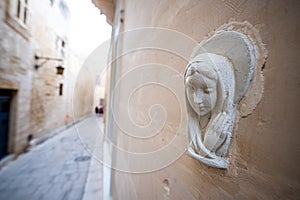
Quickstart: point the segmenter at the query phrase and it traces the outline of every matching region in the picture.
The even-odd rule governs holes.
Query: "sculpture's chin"
[[[211,158],[206,158],[196,153],[192,148],[188,148],[188,154],[192,157],[200,162],[209,166],[218,168],[223,169],[227,169],[229,165],[229,162],[225,159],[221,157]]]
[[[200,115],[202,117],[204,117],[208,115],[209,111],[205,111],[207,110],[203,111],[199,110],[201,111],[197,114]]]

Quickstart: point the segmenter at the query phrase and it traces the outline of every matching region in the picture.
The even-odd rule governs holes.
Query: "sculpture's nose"
[[[203,98],[201,92],[197,91],[196,91],[194,95],[194,102],[197,104],[202,104],[203,102]]]

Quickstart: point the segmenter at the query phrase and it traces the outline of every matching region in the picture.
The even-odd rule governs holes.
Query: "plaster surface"
[[[240,118],[238,125],[235,129],[228,154],[229,166],[228,170],[223,170],[207,167],[191,157],[186,153],[172,164],[160,170],[143,174],[134,174],[119,172],[113,173],[113,194],[116,199],[237,199],[298,199],[300,190],[299,154],[298,148],[300,139],[299,132],[299,74],[299,43],[299,2],[295,0],[282,1],[278,0],[228,1],[186,0],[182,1],[172,0],[161,1],[155,0],[144,1],[133,0],[126,2],[123,8],[123,25],[124,31],[146,27],[161,27],[178,31],[187,35],[199,43],[212,36],[220,27],[224,30],[238,30],[249,35],[257,41],[258,51],[261,55],[258,60],[254,72],[254,78],[247,94],[241,102],[237,113]],[[170,111],[168,125],[159,139],[150,142],[146,145],[141,144],[134,147],[134,142],[120,135],[121,131],[117,129],[116,134],[123,145],[128,148],[142,149],[155,147],[171,140],[174,133],[174,128],[179,119],[180,112],[176,108],[172,96],[153,88],[153,90],[140,91],[133,100],[131,112],[135,114],[133,118],[141,124],[148,124],[150,116],[146,115],[150,102],[162,99]],[[185,67],[190,61],[171,53],[152,50],[137,51],[123,57],[120,67],[120,73],[124,74],[140,64],[155,62],[166,64],[184,75]],[[121,107],[127,104],[126,93],[129,86],[125,84],[121,87],[117,105]],[[251,23],[254,29],[241,26],[244,21]],[[144,35],[139,35],[134,38],[138,42],[144,42]],[[133,82],[141,79],[148,74],[137,74]],[[152,73],[162,79],[161,72],[157,70]],[[176,45],[178,41],[171,41],[167,37],[166,42]],[[183,79],[176,87],[183,89]],[[124,163],[130,163],[127,158],[123,156]],[[183,97],[180,103],[186,103]],[[178,50],[185,45],[180,44]],[[261,38],[257,37],[257,30]],[[233,25],[232,21],[239,22]],[[191,52],[186,51],[190,57]],[[268,54],[264,53],[267,48]],[[187,141],[188,136],[184,135]]]

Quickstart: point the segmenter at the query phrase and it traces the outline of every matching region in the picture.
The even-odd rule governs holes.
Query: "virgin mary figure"
[[[237,56],[239,52],[235,52],[236,48],[230,48],[236,43],[247,50],[248,53],[239,55],[249,55],[249,47],[245,39],[244,35],[232,31],[230,34],[224,33],[213,37],[205,43],[201,45],[201,47],[196,54],[187,65],[184,78],[185,82],[185,91],[188,116],[188,126],[189,144],[188,151],[189,155],[203,163],[210,166],[220,168],[228,168],[229,163],[226,157],[231,142],[232,134],[235,122],[238,104],[247,91],[251,80],[255,63],[254,64],[251,56]],[[227,49],[223,46],[219,47],[220,41],[228,39],[232,42]]]

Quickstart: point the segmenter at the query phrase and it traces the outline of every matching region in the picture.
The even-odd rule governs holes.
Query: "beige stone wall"
[[[239,21],[248,21],[258,30],[268,51],[268,58],[263,70],[265,80],[264,93],[261,102],[250,116],[241,119],[234,134],[230,152],[230,169],[222,170],[210,168],[189,157],[186,153],[170,165],[157,171],[141,174],[133,174],[114,171],[113,176],[113,196],[117,199],[297,199],[300,192],[299,184],[300,176],[298,168],[299,164],[299,153],[298,149],[300,138],[298,129],[299,111],[298,100],[300,96],[298,87],[299,83],[299,21],[299,15],[300,3],[295,0],[284,1],[276,0],[271,1],[259,0],[250,1],[192,0],[141,0],[126,0],[123,9],[123,19],[120,26],[120,18],[115,18],[115,29],[122,26],[125,32],[136,28],[151,27],[160,27],[175,30],[185,34],[198,42],[202,41],[207,35],[224,24],[232,20]],[[148,143],[137,141],[123,134],[119,125],[117,135],[118,145],[125,149],[139,152],[143,151],[148,152],[161,146],[172,139],[180,113],[173,95],[160,88],[151,87],[138,91],[132,97],[132,102],[128,104],[127,94],[133,84],[145,78],[147,74],[136,73],[130,81],[122,83],[117,101],[117,109],[121,112],[124,106],[129,108],[135,122],[140,125],[148,124],[150,120],[148,113],[149,107],[158,102],[165,106],[168,117],[168,122],[160,134]],[[153,50],[140,50],[123,56],[120,60],[120,65],[116,67],[120,72],[119,78],[142,64],[154,62],[166,65],[183,75],[187,61],[178,56]],[[158,81],[166,79],[158,69],[151,71]],[[142,163],[130,163],[130,158],[117,155],[117,159],[123,160],[124,164],[140,165]],[[116,113],[122,122],[128,119],[128,113]],[[126,39],[119,41],[118,46],[122,50],[126,49]],[[136,43],[142,42],[144,36],[136,35]],[[183,82],[178,82],[178,87],[183,88]],[[185,132],[183,139],[188,140]],[[185,105],[183,98],[180,102]],[[186,130],[187,126],[186,121],[184,125]]]
[[[32,77],[32,62],[34,46],[30,39],[26,39],[6,23],[6,19],[7,1],[0,1],[0,31],[0,51],[1,49],[0,58],[0,89],[8,89],[13,91],[10,120],[9,148],[8,151],[11,152],[20,151],[25,146],[30,127],[30,107],[31,99]]]
[[[81,95],[76,97],[83,103],[76,107],[76,117],[73,111],[73,104],[74,90],[77,76],[85,58],[76,55],[68,48],[68,38],[69,32],[70,16],[67,12],[61,13],[58,5],[59,1],[55,1],[53,5],[48,1],[41,1],[29,0],[28,24],[25,30],[13,26],[15,21],[8,21],[6,12],[16,12],[16,5],[12,3],[17,1],[6,0],[0,2],[0,89],[11,89],[13,95],[10,114],[9,153],[14,153],[23,151],[26,145],[28,145],[27,139],[28,135],[32,134],[33,138],[37,138],[89,114],[93,111],[90,105],[85,102],[93,100],[93,89],[94,83],[89,81],[82,83],[83,87],[79,88]],[[38,70],[34,69],[34,64],[43,62],[34,60],[35,52],[42,56],[57,58],[64,57],[64,64],[65,70],[63,75],[56,75],[56,66],[60,65],[60,62],[52,61],[47,62],[41,67]],[[64,56],[62,56],[61,51],[57,43],[58,37],[65,40],[66,44]],[[63,83],[63,95],[59,95],[59,85]],[[11,13],[12,19],[16,13]]]
[[[70,76],[69,70],[65,71],[64,75],[56,75],[56,66],[60,65],[60,62],[50,61],[34,72],[33,79],[31,109],[31,131],[36,138],[52,130],[56,127],[64,126],[67,122],[67,106],[66,104],[67,100],[66,86],[72,82],[66,82],[68,76]],[[70,67],[69,63],[68,38],[68,28],[71,14],[66,12],[66,16],[62,15],[59,9],[58,2],[56,2],[51,6],[49,2],[32,2],[31,9],[32,7],[32,36],[36,45],[35,48],[35,52],[42,56],[45,56],[57,58],[63,58],[65,67],[66,68]],[[65,55],[62,55],[60,51],[60,45],[57,41],[58,38],[65,40],[66,44],[65,51]],[[59,95],[59,85],[63,83],[63,95]],[[41,63],[41,60],[36,62]]]

